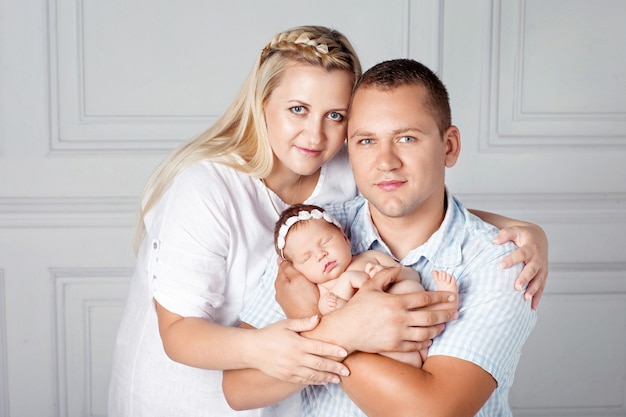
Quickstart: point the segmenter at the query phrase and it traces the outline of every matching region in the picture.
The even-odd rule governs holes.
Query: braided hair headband
[[[276,241],[276,245],[280,252],[281,258],[286,259],[283,253],[285,245],[285,240],[289,230],[293,225],[300,221],[304,221],[312,219],[322,219],[342,230],[340,223],[332,216],[327,212],[314,209],[310,211],[302,210],[296,215],[287,218],[280,228],[278,234]]]
[[[277,48],[278,43],[291,43],[297,45],[306,45],[315,49],[318,55],[324,55],[328,54],[329,50],[328,45],[324,43],[318,43],[310,38],[307,33],[303,33],[299,35],[297,39],[290,41],[285,39],[287,33],[282,33],[284,34],[280,34],[278,41],[272,40],[268,45],[264,47],[261,53],[261,62],[263,62],[271,51],[277,50],[281,50],[281,48]]]

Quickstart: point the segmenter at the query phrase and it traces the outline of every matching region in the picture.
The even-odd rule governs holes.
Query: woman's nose
[[[318,144],[323,142],[325,137],[323,121],[315,117],[310,117],[307,121],[305,132],[306,137],[307,141],[311,144]]]

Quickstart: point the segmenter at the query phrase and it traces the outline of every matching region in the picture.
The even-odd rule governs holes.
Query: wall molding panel
[[[533,220],[542,223],[578,223],[582,221],[586,223],[626,223],[626,193],[589,193],[571,194],[515,193],[481,194],[460,193],[455,195],[468,207],[479,207]],[[132,225],[136,216],[137,199],[129,197],[91,197],[69,198],[26,197],[14,198],[0,197],[0,228],[61,227],[107,227],[112,226],[127,227]]]
[[[85,9],[88,2],[63,0],[49,0],[50,95],[50,151],[87,151],[91,152],[141,150],[158,151],[171,149],[178,145],[182,139],[190,137],[193,132],[198,132],[212,122],[216,116],[210,114],[200,115],[136,114],[132,112],[106,113],[91,112],[87,107],[88,98],[88,77],[85,72],[87,67],[85,52],[89,47],[86,32],[92,22],[86,20]],[[103,82],[111,82],[103,78]]]
[[[543,224],[576,224],[582,222],[589,224],[617,223],[619,224],[626,223],[626,193],[567,193],[561,194],[525,193],[471,194],[455,194],[466,207],[478,207],[533,221]]]
[[[579,1],[574,5],[566,0],[543,2],[528,0],[492,0],[491,21],[491,45],[485,45],[490,63],[483,80],[489,87],[484,88],[486,109],[481,121],[483,134],[481,148],[485,150],[498,150],[530,147],[537,148],[570,147],[575,146],[621,148],[626,147],[626,109],[620,97],[625,93],[626,77],[623,70],[626,58],[620,56],[609,62],[604,62],[602,70],[614,86],[607,89],[606,80],[588,76],[595,71],[600,55],[614,56],[619,44],[626,34],[620,14],[612,7],[603,8],[593,1]],[[575,13],[587,15],[592,21],[576,24]],[[611,2],[613,6],[621,8],[626,14],[626,4]],[[563,62],[578,62],[564,70]],[[562,22],[558,24],[542,24],[547,21]],[[546,43],[544,39],[551,39],[553,44]]]
[[[444,25],[444,2],[433,1],[429,0],[411,0],[407,5],[407,14],[409,18],[407,33],[407,52],[406,57],[414,59],[422,63],[436,73],[441,74],[443,65],[443,37],[442,33]]]
[[[110,375],[110,366],[117,327],[123,311],[129,281],[132,271],[127,269],[107,268],[70,268],[64,269],[50,269],[55,291],[55,305],[54,322],[56,330],[57,348],[57,377],[59,412],[61,417],[102,417],[106,416],[107,400],[107,388]]]
[[[270,38],[258,27],[257,14],[239,6],[214,1],[194,3],[182,8],[170,3],[136,2],[124,4],[122,11],[118,3],[77,0],[48,0],[50,127],[49,153],[68,152],[115,153],[130,151],[167,151],[211,125],[224,110],[241,86],[252,64],[252,58],[260,52],[259,36]],[[277,30],[300,24],[318,23],[341,28],[347,34],[361,31],[364,24],[382,24],[378,19],[382,13],[389,17],[385,27],[389,38],[363,36],[361,60],[366,67],[381,60],[381,52],[372,53],[369,48],[376,48],[391,57],[405,56],[416,51],[434,64],[438,63],[440,51],[432,49],[431,42],[438,34],[438,29],[430,30],[430,24],[419,25],[426,17],[439,16],[439,6],[429,0],[406,0],[392,4],[371,4],[369,12],[363,12],[359,22],[348,23],[354,19],[345,19],[360,3],[355,0],[346,1],[344,7],[339,8],[330,0],[323,0],[314,5],[289,5],[277,0],[268,0],[266,8],[280,7],[284,16],[276,22]],[[239,25],[220,25],[224,13],[238,16]],[[164,31],[163,27],[172,25],[173,14],[189,24],[176,26],[176,30]],[[428,35],[414,44],[411,30],[416,22],[418,35]],[[230,39],[231,44],[205,41],[216,39]],[[337,13],[330,17],[326,11],[330,7]],[[250,33],[242,33],[241,27],[249,28]],[[422,15],[418,10],[428,10],[428,16]]]
[[[597,292],[592,289],[598,277],[591,268],[557,270],[555,274],[565,273],[563,291],[554,291],[555,275],[551,275],[551,290],[546,292],[539,310],[540,319],[524,350],[511,395],[511,405],[516,416],[566,417],[571,416],[617,417],[626,415],[626,382],[622,376],[626,371],[626,334],[624,330],[626,323],[626,290],[623,284],[624,265],[620,265],[622,284],[613,279],[615,286]],[[572,290],[571,275],[578,275],[579,279],[584,273],[587,284],[587,291]],[[557,331],[559,336],[552,339],[550,344],[544,343]],[[602,386],[602,389],[588,389],[593,386]]]
[[[0,267],[0,415],[9,417],[9,390],[8,367],[8,350],[6,328],[7,323],[6,322],[7,315],[6,302],[7,296],[5,288],[5,277],[4,270]]]
[[[72,227],[130,227],[134,223],[138,201],[134,198],[126,197],[102,197],[94,198],[84,197],[74,198],[62,197],[52,198],[44,197],[14,198],[0,197],[0,228],[22,228],[45,227],[57,228]]]

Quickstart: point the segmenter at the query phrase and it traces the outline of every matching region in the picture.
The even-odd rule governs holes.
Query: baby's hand
[[[364,271],[367,274],[369,278],[373,278],[375,274],[386,268],[382,265],[369,262],[365,265]]]

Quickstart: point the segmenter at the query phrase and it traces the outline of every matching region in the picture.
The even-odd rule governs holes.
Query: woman
[[[356,190],[343,144],[346,134],[346,115],[351,92],[362,70],[350,42],[339,32],[322,27],[306,25],[277,34],[263,50],[239,95],[215,125],[178,149],[163,162],[146,185],[138,231],[138,259],[116,344],[109,397],[109,416],[121,416],[282,415],[287,413],[273,408],[236,413],[227,406],[221,390],[221,369],[255,368],[287,382],[309,380],[317,384],[332,381],[347,369],[341,364],[315,355],[340,356],[346,355],[340,347],[300,337],[297,333],[315,327],[317,321],[285,320],[261,330],[237,329],[245,293],[255,286],[273,252],[272,231],[280,211],[295,203],[327,204],[354,197]],[[514,235],[523,230],[521,236],[535,244],[543,244],[543,234],[534,225],[508,231]],[[523,254],[527,247],[516,255],[543,264],[548,260]]]

